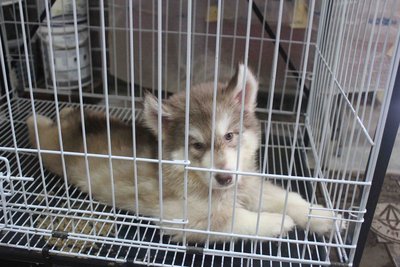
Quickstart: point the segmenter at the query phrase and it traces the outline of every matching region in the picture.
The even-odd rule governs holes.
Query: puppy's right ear
[[[242,64],[239,64],[236,71],[235,75],[231,79],[225,89],[225,92],[231,95],[237,102],[240,106],[242,102],[242,95],[245,94],[244,99],[244,107],[246,111],[254,112],[256,107],[257,102],[258,82],[254,75],[249,68]]]
[[[143,117],[145,125],[157,136],[158,136],[158,121],[159,105],[161,104],[161,109],[162,129],[163,133],[168,127],[168,124],[170,120],[171,116],[171,114],[166,104],[162,103],[162,100],[160,104],[158,99],[152,94],[150,92],[146,92],[144,95],[144,104]]]

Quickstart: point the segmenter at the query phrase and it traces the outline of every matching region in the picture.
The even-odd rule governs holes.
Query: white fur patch
[[[207,150],[204,154],[201,160],[202,167],[207,168],[211,167],[211,155],[210,150]]]
[[[171,154],[172,161],[173,160],[183,160],[184,158],[184,148],[180,148],[180,149],[172,151]]]
[[[224,151],[225,164],[224,168],[228,170],[236,170],[237,156],[236,149],[234,148],[225,148]],[[239,171],[240,169],[240,162],[239,160],[238,169]]]
[[[241,166],[245,172],[248,168],[252,169],[252,163],[253,165],[252,159],[254,156],[254,154],[257,149],[259,145],[258,143],[259,141],[256,134],[255,134],[251,131],[247,131],[242,133],[242,144],[240,153],[241,163],[245,163],[245,165]],[[248,165],[250,166],[245,166]]]
[[[228,170],[232,171],[236,170],[236,166],[238,171],[241,171],[241,165],[242,158],[239,159],[238,165],[236,164],[237,162],[237,152],[235,148],[226,148],[224,152],[225,156],[225,169]],[[238,174],[236,182],[237,181],[238,183],[240,181],[242,176]],[[233,175],[234,178],[235,176],[235,174],[231,174]]]
[[[218,120],[216,124],[216,130],[217,136],[224,136],[227,132],[228,134],[229,129],[229,125],[231,121],[231,119],[229,115],[225,113],[224,112]]]

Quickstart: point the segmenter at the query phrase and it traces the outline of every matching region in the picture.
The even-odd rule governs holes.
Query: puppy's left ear
[[[249,68],[242,64],[240,64],[237,68],[235,75],[233,76],[225,89],[225,91],[237,100],[241,106],[242,100],[242,96],[244,93],[244,107],[246,111],[254,112],[256,107],[257,102],[258,82],[253,74]]]
[[[158,136],[158,117],[159,105],[161,105],[162,117],[163,136],[168,127],[167,127],[169,122],[171,118],[171,114],[168,106],[149,92],[145,92],[144,97],[144,103],[143,114],[144,124],[153,132],[155,136]]]

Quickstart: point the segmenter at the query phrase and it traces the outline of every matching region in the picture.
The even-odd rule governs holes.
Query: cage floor
[[[36,154],[23,150],[29,147],[25,119],[32,113],[30,100],[15,98],[11,102],[16,145],[20,150],[16,154],[7,103],[2,105],[0,112],[0,156],[6,157],[10,161],[12,176],[11,185],[3,181],[4,192],[11,194],[2,201],[3,206],[0,213],[0,247],[16,252],[29,250],[32,260],[40,261],[43,257],[54,260],[61,256],[66,256],[70,259],[94,261],[95,260],[137,264],[187,266],[235,266],[239,265],[254,266],[306,266],[310,264],[318,264],[329,265],[330,246],[326,245],[327,240],[311,235],[305,237],[303,230],[296,229],[280,242],[240,241],[232,243],[189,244],[173,243],[167,236],[161,235],[158,227],[136,215],[123,210],[113,213],[110,208],[96,201],[91,202],[88,196],[70,185],[66,186],[62,179],[45,170],[41,172],[39,161]],[[268,147],[269,153],[266,172],[276,174],[287,174],[294,129],[294,123],[273,122]],[[300,125],[299,136],[296,146],[293,174],[300,176],[309,176],[310,170],[307,165],[306,152],[308,148],[303,143],[305,131],[304,125]],[[35,101],[36,110],[39,114],[54,115],[55,111],[54,101]],[[292,182],[292,190],[299,191],[305,198],[310,196],[310,186],[304,182]],[[122,108],[111,108],[112,115],[127,121],[131,120],[131,110]],[[265,147],[265,134],[259,156],[261,165]],[[86,105],[86,108],[103,110],[103,106]],[[60,107],[75,104],[60,103]],[[264,131],[267,123],[262,121]],[[30,177],[34,180],[18,179]],[[0,164],[0,172],[4,166]]]

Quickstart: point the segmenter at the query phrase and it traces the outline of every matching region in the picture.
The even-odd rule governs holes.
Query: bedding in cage
[[[29,261],[62,260],[138,264],[187,266],[210,265],[307,265],[352,264],[371,180],[364,170],[374,167],[380,136],[374,134],[384,127],[384,109],[388,103],[385,97],[392,90],[390,83],[396,63],[398,36],[398,4],[394,1],[215,1],[133,1],[113,0],[96,2],[88,1],[34,1],[2,1],[1,26],[1,68],[3,76],[0,104],[0,175],[1,181],[0,242],[2,255],[25,255]],[[162,89],[162,97],[186,89],[186,79],[192,84],[208,81],[224,81],[232,75],[238,61],[243,61],[250,66],[260,82],[257,111],[261,122],[262,134],[259,167],[265,177],[289,191],[296,191],[315,205],[319,204],[334,212],[335,229],[327,236],[319,236],[297,227],[285,237],[271,238],[260,236],[224,243],[173,243],[155,223],[158,219],[107,206],[69,184],[44,168],[40,157],[46,153],[68,153],[68,151],[39,151],[30,147],[25,119],[34,112],[56,119],[63,107],[80,107],[106,112],[130,124],[141,115],[141,101],[145,89],[156,94]],[[10,47],[10,38],[16,38],[17,48]],[[12,78],[18,72],[23,74],[21,79]]]

